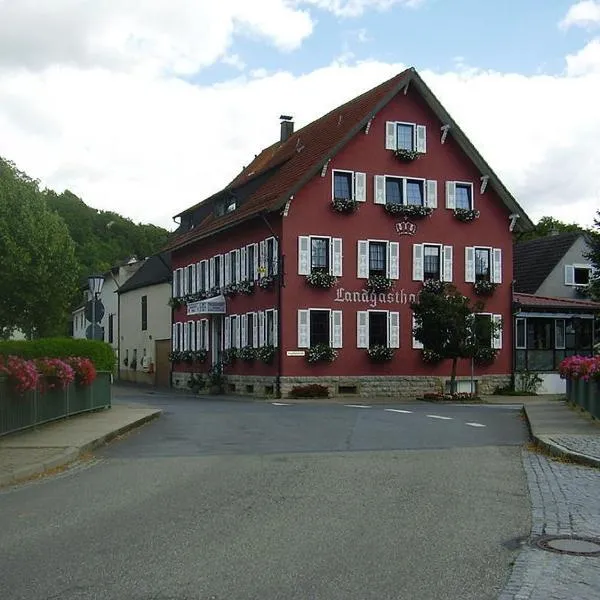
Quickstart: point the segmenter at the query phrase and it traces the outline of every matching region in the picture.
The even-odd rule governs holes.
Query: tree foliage
[[[589,232],[587,240],[589,248],[589,252],[584,257],[591,262],[593,269],[592,276],[588,290],[588,295],[593,299],[600,302],[600,209],[596,212],[596,217],[594,221],[594,228]]]
[[[519,236],[518,241],[523,241],[545,237],[546,237],[555,233],[563,233],[579,231],[587,231],[586,229],[575,223],[568,224],[549,216],[545,216],[540,219],[536,225],[534,230],[526,233]]]
[[[0,158],[0,280],[2,289],[0,295],[0,336],[9,336],[17,327],[29,336],[46,336],[64,332],[65,320],[75,288],[78,268],[74,245],[64,221],[46,205],[44,194],[39,190],[38,183],[20,171],[11,163]]]

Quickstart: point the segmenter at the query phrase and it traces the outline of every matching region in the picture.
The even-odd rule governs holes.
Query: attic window
[[[219,201],[215,206],[215,212],[216,216],[222,216],[226,214],[234,211],[237,207],[237,200],[233,197],[225,200]]]
[[[237,203],[235,199],[233,198],[228,200],[226,204],[226,208],[225,212],[229,213],[230,212],[234,211],[237,207]]]

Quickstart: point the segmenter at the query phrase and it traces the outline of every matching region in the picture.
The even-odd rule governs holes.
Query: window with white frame
[[[470,182],[446,181],[446,208],[451,209],[456,209],[475,210],[473,190],[473,184]]]
[[[312,308],[310,309],[298,310],[298,348],[309,348],[319,344],[324,344],[336,348],[342,348],[342,311],[338,311],[327,309],[320,309]]]
[[[335,276],[342,276],[342,238],[331,238],[327,236],[299,236],[298,241],[298,275],[308,275],[313,272],[317,271],[331,274]]]
[[[273,309],[265,310],[265,344],[267,345],[278,346],[277,335],[277,310]]]
[[[212,287],[220,288],[223,284],[223,279],[222,274],[224,270],[223,255],[216,255],[213,260],[214,260],[214,270],[213,268],[214,283]]]
[[[439,244],[413,244],[413,281],[423,281],[431,279],[440,281],[451,282],[453,277],[453,247]]]
[[[385,148],[391,150],[400,150],[415,151],[422,153],[426,153],[426,126],[408,122],[387,121],[385,131]]]
[[[172,286],[172,297],[176,298],[181,296],[181,292],[180,294],[181,286],[181,277],[182,269],[176,269],[173,271]]]
[[[197,263],[196,271],[197,275],[197,290],[203,292],[208,290],[208,260],[203,260]]]
[[[275,237],[271,237],[266,240],[266,261],[267,275],[272,276],[277,274],[278,270],[277,265],[278,267],[277,243]]]
[[[473,320],[473,333],[479,346],[500,349],[502,346],[502,316],[498,314],[482,313],[475,313]]]
[[[358,240],[358,254],[357,277],[366,279],[375,275],[380,275],[392,279],[399,279],[399,243],[382,240]]]
[[[399,312],[387,311],[369,310],[369,311],[357,311],[357,348],[368,348],[376,345],[380,345],[391,348],[400,348],[400,333]]]
[[[435,245],[423,244],[423,276],[424,280],[432,279],[437,280],[442,280],[441,255],[441,245]]]
[[[359,202],[366,202],[366,173],[341,170],[332,170],[332,199],[355,200]]]
[[[185,286],[184,293],[187,294],[195,293],[196,289],[196,265],[192,264],[187,266],[185,272]]]
[[[374,175],[374,200],[375,204],[409,205],[412,206],[425,206],[431,208],[437,208],[437,181],[414,178],[380,175]]]
[[[571,265],[565,265],[565,285],[570,286],[587,286],[590,282],[592,274],[592,266],[587,264],[573,264]]]
[[[201,319],[196,321],[196,350],[209,350],[209,319]]]
[[[474,282],[487,281],[498,284],[502,283],[502,251],[500,248],[480,247],[465,247],[465,282]]]
[[[254,243],[246,246],[246,274],[248,281],[254,281],[258,279],[258,244]]]
[[[245,345],[255,348],[259,346],[258,339],[258,320],[256,312],[250,312],[245,315]]]

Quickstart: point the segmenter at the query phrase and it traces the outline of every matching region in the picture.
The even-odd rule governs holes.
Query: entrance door
[[[215,315],[212,318],[212,363],[213,365],[221,361],[223,348],[223,325],[224,317]]]
[[[165,340],[155,340],[155,385],[162,387],[170,387],[170,370],[169,353],[171,349],[171,342],[170,338]]]

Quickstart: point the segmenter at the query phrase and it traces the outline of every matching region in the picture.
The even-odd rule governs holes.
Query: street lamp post
[[[95,317],[96,317],[95,313],[96,301],[100,293],[101,293],[104,282],[105,279],[103,275],[95,275],[88,277],[89,290],[91,294],[92,298],[92,323],[91,327],[92,331],[92,339],[96,340],[96,332],[95,328],[96,326]]]

